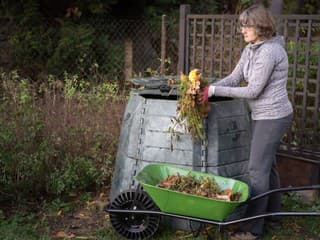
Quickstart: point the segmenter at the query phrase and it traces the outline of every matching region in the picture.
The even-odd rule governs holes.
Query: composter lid
[[[178,77],[176,76],[160,76],[158,77],[153,77],[135,78],[131,79],[131,82],[136,85],[143,87],[144,88],[138,90],[140,95],[151,96],[168,96],[173,97],[177,95],[175,87]]]
[[[133,84],[140,86],[142,86],[146,88],[151,89],[159,88],[164,85],[168,85],[171,80],[173,83],[174,84],[178,82],[179,80],[179,76],[159,76],[157,77],[148,77],[134,78],[130,80]],[[206,80],[210,83],[211,83],[217,80],[216,78],[206,78]]]
[[[148,89],[158,89],[162,86],[164,85],[168,85],[170,80],[172,80],[175,82],[177,81],[178,77],[176,76],[161,76],[157,77],[151,77],[135,78],[131,79],[131,81],[133,84],[141,86]]]
[[[131,79],[131,82],[136,85],[140,86],[144,88],[139,90],[140,95],[158,95],[165,96],[169,95],[172,96],[176,96],[177,94],[175,86],[178,84],[179,80],[179,76],[160,76],[156,77],[147,77],[135,78]],[[210,83],[216,80],[215,78],[206,78],[206,80]]]

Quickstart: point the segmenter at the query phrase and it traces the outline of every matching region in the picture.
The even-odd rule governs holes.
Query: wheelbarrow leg
[[[218,239],[221,240],[228,240],[229,239],[229,235],[225,228],[220,228],[219,226],[219,231],[220,235]]]
[[[192,222],[193,221],[189,221],[189,226],[192,232],[193,238],[195,240],[199,237],[200,234],[203,229],[205,224],[201,223],[200,222],[199,227],[196,228],[198,229],[193,229]]]
[[[192,229],[193,239],[196,240],[197,240],[203,230],[205,230],[207,233],[207,240],[228,240],[229,237],[227,232],[226,229],[220,226],[216,229],[213,230],[215,231],[208,232],[211,231],[207,229],[205,223],[200,223],[196,230],[192,226],[191,221],[189,221],[190,227],[191,231]]]
[[[228,240],[229,236],[228,237],[228,233],[225,228],[221,228],[220,225],[218,228],[213,230],[213,231],[210,232],[212,233],[207,232],[207,240]]]

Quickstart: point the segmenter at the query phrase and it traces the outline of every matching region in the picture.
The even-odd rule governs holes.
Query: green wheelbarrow
[[[221,227],[233,224],[271,216],[320,216],[320,212],[275,212],[240,218],[233,220],[226,220],[238,207],[249,204],[253,201],[264,197],[276,192],[283,192],[320,189],[320,185],[300,187],[294,187],[275,189],[251,198],[249,198],[249,188],[247,184],[241,181],[233,179],[164,164],[150,164],[145,167],[136,175],[135,179],[139,184],[137,188],[127,190],[121,193],[109,204],[103,209],[110,214],[110,221],[116,232],[126,239],[147,239],[153,236],[158,229],[160,222],[160,217],[164,216],[199,222],[200,224],[197,230],[192,232],[195,239],[198,236],[204,224],[213,224]],[[240,192],[242,196],[236,201],[228,201],[198,196],[162,188],[157,186],[161,181],[169,176],[177,173],[180,175],[191,175],[197,178],[204,177],[214,178],[215,182],[219,185],[220,189],[232,189],[233,192]]]

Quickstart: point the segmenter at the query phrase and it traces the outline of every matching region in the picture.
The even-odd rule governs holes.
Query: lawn
[[[22,204],[19,208],[11,209],[10,206],[2,206],[0,213],[0,239],[5,240],[36,240],[69,239],[114,240],[122,239],[113,229],[109,220],[109,215],[103,211],[103,207],[108,203],[107,189],[103,192],[99,193],[85,193],[79,196],[70,196],[64,200],[57,199],[40,204],[28,203]],[[274,231],[267,229],[263,240],[289,239],[296,240],[316,240],[320,239],[320,217],[295,217],[282,217],[282,230]],[[283,196],[283,210],[303,211],[320,211],[320,200],[308,201],[304,200],[299,194],[292,194]],[[194,239],[191,232],[171,229],[160,226],[159,230],[152,239],[155,240]],[[208,225],[204,229],[198,239],[222,239],[217,226],[213,225]]]

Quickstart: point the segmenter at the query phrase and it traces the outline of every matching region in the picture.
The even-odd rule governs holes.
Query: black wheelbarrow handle
[[[251,202],[259,199],[265,197],[274,193],[282,193],[296,191],[313,190],[320,189],[320,185],[312,185],[310,186],[291,187],[281,188],[271,190],[255,196],[250,198],[242,204],[248,204]]]

